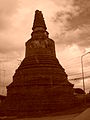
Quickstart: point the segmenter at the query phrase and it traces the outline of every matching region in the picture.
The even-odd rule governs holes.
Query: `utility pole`
[[[81,56],[81,63],[82,73],[83,85],[83,89],[85,92],[85,87],[84,74],[84,70],[83,61],[83,57],[88,54],[90,53],[90,52],[88,52],[84,54]]]

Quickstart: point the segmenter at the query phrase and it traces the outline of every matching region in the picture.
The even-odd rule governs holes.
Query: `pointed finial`
[[[45,24],[45,23],[42,12],[38,10],[35,11],[35,16],[32,30],[33,30],[38,27],[42,27],[45,31],[47,28]]]

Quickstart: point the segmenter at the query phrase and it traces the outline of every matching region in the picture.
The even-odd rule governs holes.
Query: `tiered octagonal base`
[[[13,82],[7,87],[7,98],[4,105],[6,110],[5,110],[8,115],[11,114],[15,114],[13,115],[20,114],[24,114],[28,115],[35,114],[40,114],[54,112],[66,109],[73,106],[74,103],[73,86],[72,84],[68,82],[66,73],[55,57],[46,55],[36,55],[38,56],[33,56],[25,58],[22,62],[18,69],[17,69],[15,74],[13,78]]]

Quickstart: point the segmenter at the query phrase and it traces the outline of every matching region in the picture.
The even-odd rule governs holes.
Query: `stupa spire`
[[[7,95],[6,99],[1,102],[0,107],[0,115],[7,116],[20,116],[25,117],[26,115],[31,117],[42,116],[47,115],[45,114],[50,114],[62,111],[67,110],[78,105],[78,101],[76,101],[76,98],[74,94],[73,84],[71,84],[68,80],[67,75],[64,69],[60,64],[57,58],[56,59],[55,48],[55,44],[53,40],[48,37],[48,32],[45,30],[47,29],[44,20],[43,16],[41,11],[37,10],[36,9],[35,16],[33,27],[33,31],[31,35],[31,39],[28,40],[25,45],[26,45],[26,52],[25,57],[16,71],[13,77],[13,82],[9,85],[7,87]]]
[[[47,29],[43,16],[42,12],[38,10],[36,10],[35,13],[34,21],[33,25],[32,30],[35,30],[35,28],[43,28],[45,31]]]

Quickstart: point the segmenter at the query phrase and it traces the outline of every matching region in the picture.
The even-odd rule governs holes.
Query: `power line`
[[[75,78],[69,79],[70,81],[73,80],[78,80],[82,79],[82,77],[79,77]],[[90,78],[90,75],[86,76],[84,77],[86,78]]]

